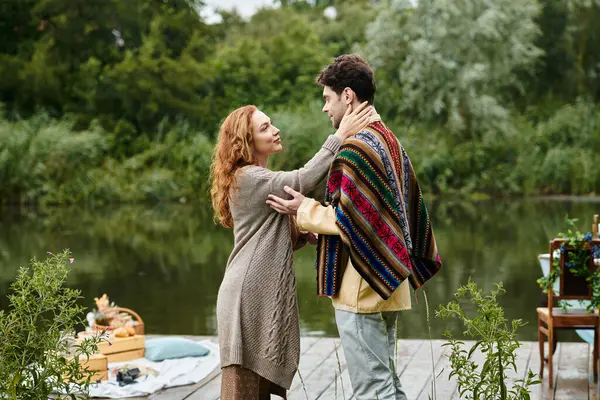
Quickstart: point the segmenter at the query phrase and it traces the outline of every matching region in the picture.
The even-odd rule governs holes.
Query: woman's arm
[[[244,168],[242,174],[251,178],[243,181],[251,186],[245,189],[254,190],[251,197],[266,200],[266,196],[270,193],[285,197],[284,186],[288,186],[301,193],[308,193],[325,177],[333,160],[343,141],[366,126],[373,111],[366,101],[352,111],[348,108],[335,134],[328,137],[318,152],[302,168],[292,171],[273,172],[264,167],[252,166]],[[267,188],[266,194],[261,190]]]
[[[302,193],[308,193],[325,177],[334,158],[341,144],[341,140],[336,135],[331,135],[327,139],[320,150],[302,168],[291,171],[283,171],[275,172],[258,166],[246,167],[245,172],[255,178],[264,181],[268,181],[268,193],[273,193],[279,196],[285,196],[284,186],[288,186]]]

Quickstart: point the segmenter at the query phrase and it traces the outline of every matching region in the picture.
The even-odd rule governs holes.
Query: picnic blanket
[[[116,367],[127,365],[132,368],[137,367],[141,369],[148,367],[158,372],[157,376],[139,377],[136,383],[120,387],[114,375],[109,377],[109,381],[104,381],[90,386],[90,397],[120,398],[146,396],[166,388],[194,384],[200,382],[218,368],[220,363],[219,349],[218,345],[208,340],[198,342],[210,350],[208,355],[201,357],[191,357],[154,362],[144,358],[130,361],[109,364],[109,371]]]

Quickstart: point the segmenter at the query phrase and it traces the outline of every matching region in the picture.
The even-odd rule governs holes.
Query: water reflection
[[[216,324],[214,316],[217,292],[233,240],[230,231],[216,227],[212,222],[210,207],[171,205],[162,207],[126,206],[99,210],[63,209],[4,211],[0,216],[0,307],[7,307],[6,292],[19,267],[32,257],[44,258],[47,252],[70,247],[76,259],[68,284],[83,290],[84,304],[91,307],[93,297],[106,293],[120,305],[135,309],[143,316],[149,333],[211,335],[216,334]],[[537,253],[546,252],[548,239],[564,228],[564,214],[579,218],[580,229],[589,231],[593,214],[599,212],[600,204],[591,200],[501,200],[473,203],[443,201],[431,204],[433,224],[444,267],[438,276],[425,287],[432,313],[437,306],[450,300],[457,287],[467,282],[469,275],[483,290],[490,291],[494,282],[503,281],[508,294],[501,299],[509,319],[520,318],[530,323],[520,331],[520,339],[537,340],[535,308],[540,301],[540,291],[535,281],[541,272],[536,259]],[[297,252],[296,261],[302,332],[337,336],[330,300],[315,296],[314,247]],[[401,313],[400,336],[414,338],[428,336],[423,293],[417,293],[418,301],[413,297],[413,311]],[[448,324],[432,318],[431,328],[433,337],[441,337]],[[564,337],[575,341],[575,335]]]

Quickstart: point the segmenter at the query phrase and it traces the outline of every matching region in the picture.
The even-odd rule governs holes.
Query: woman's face
[[[252,120],[253,131],[254,149],[256,156],[260,158],[263,157],[280,152],[282,149],[281,139],[279,135],[281,131],[272,124],[270,118],[261,111],[258,110],[253,113]]]

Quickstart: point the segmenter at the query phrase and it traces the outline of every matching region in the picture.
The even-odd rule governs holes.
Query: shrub
[[[65,287],[70,264],[74,261],[69,251],[66,250],[56,255],[52,254],[44,261],[32,260],[28,267],[21,267],[15,282],[11,286],[9,297],[9,307],[7,312],[0,311],[0,396],[9,399],[45,399],[53,392],[70,394],[86,391],[90,383],[90,372],[80,364],[80,360],[88,357],[96,351],[100,336],[87,339],[78,344],[74,344],[74,333],[77,326],[83,323],[83,307],[76,304],[81,292]]]
[[[540,383],[532,371],[528,369],[526,378],[517,380],[511,390],[507,388],[507,372],[512,371],[517,372],[516,361],[516,350],[521,346],[516,338],[516,330],[524,324],[519,320],[513,320],[510,326],[504,315],[504,311],[497,301],[497,296],[505,292],[501,283],[489,295],[485,296],[482,291],[477,289],[476,284],[469,280],[468,284],[459,288],[456,294],[456,300],[450,302],[445,306],[441,306],[435,315],[443,319],[456,318],[465,326],[464,334],[468,337],[476,339],[475,345],[468,351],[464,348],[464,342],[455,339],[449,330],[445,334],[449,341],[446,345],[451,347],[450,363],[452,371],[449,376],[457,379],[460,398],[476,400],[508,399],[515,400],[524,400],[529,399],[529,386]],[[461,298],[466,298],[476,309],[476,315],[469,315],[459,303]],[[485,361],[481,367],[473,359],[476,349],[485,355]]]

